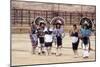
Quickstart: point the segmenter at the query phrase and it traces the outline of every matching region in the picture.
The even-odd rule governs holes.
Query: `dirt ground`
[[[95,61],[95,36],[91,36],[91,46],[92,50],[90,51],[90,55],[88,59],[83,59],[82,56],[82,51],[81,44],[79,44],[79,48],[78,50],[79,56],[76,58],[75,59],[71,46],[72,48],[71,41],[71,40],[69,36],[68,35],[67,33],[65,37],[63,40],[63,43],[62,54],[63,52],[62,56],[58,56],[52,55],[49,56],[41,55],[40,56],[36,54],[37,55],[33,55],[32,52],[31,40],[30,39],[29,34],[13,34],[11,35],[12,37],[11,41],[12,40],[11,44],[12,42],[11,55],[12,66],[19,65],[23,65],[38,64],[42,64],[55,63],[72,62],[88,61]],[[52,52],[55,52],[56,46],[53,44]]]

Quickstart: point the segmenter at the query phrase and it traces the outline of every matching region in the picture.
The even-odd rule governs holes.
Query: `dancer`
[[[30,36],[32,44],[32,54],[35,54],[35,52],[38,42],[37,34],[37,30],[36,26],[32,21],[31,31]]]
[[[39,26],[40,26],[38,29],[37,33],[39,41],[38,47],[39,51],[38,55],[39,54],[40,55],[41,54],[45,54],[44,49],[44,42],[45,44],[44,39],[45,31],[44,33],[45,25],[45,21],[43,20],[38,21],[40,22]]]
[[[82,19],[81,23],[81,27],[82,26],[80,30],[81,39],[83,44],[82,43],[83,51],[83,58],[88,58],[89,56],[89,50],[90,42],[90,38],[89,38],[91,34],[92,23],[91,23],[90,19],[86,18],[82,18],[81,21]]]
[[[46,24],[46,22],[44,18],[40,16],[36,17],[36,19],[34,21],[34,22],[37,27],[37,31],[38,43],[38,55],[45,54],[44,49],[44,36],[45,32],[44,31]]]
[[[56,26],[53,32],[56,33],[54,35],[56,36],[57,42],[57,46],[56,50],[57,48],[56,56],[61,56],[62,54],[61,50],[62,46],[62,38],[64,37],[64,33],[63,35],[64,31],[62,27],[62,22],[59,20],[56,21]]]
[[[50,26],[50,23],[48,23],[46,28],[45,29],[45,37],[44,35],[45,42],[46,54],[46,55],[50,55],[51,53],[52,44],[53,38],[53,33],[52,35],[53,30]]]
[[[75,23],[73,26],[73,29],[69,32],[72,39],[72,47],[75,57],[78,57],[78,51],[77,53],[79,43],[79,39],[78,34],[79,36],[79,29],[78,31],[77,27]]]

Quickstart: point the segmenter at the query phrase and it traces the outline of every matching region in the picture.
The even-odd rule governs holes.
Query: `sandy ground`
[[[63,43],[62,54],[63,52],[62,56],[57,56],[53,55],[47,56],[42,55],[40,56],[36,54],[37,55],[33,55],[32,52],[31,40],[30,39],[29,34],[12,34],[12,41],[11,56],[12,65],[24,65],[37,64],[41,64],[56,63],[60,63],[67,62],[65,63],[69,62],[73,62],[88,61],[95,61],[95,36],[91,36],[91,46],[92,44],[91,48],[94,49],[90,51],[90,55],[88,59],[83,59],[82,56],[82,51],[81,44],[79,44],[79,48],[78,53],[79,53],[79,57],[75,58],[73,54],[71,42],[70,36],[69,38],[68,34],[65,35],[67,36],[63,39]],[[55,45],[53,43],[53,47],[52,50],[54,53],[55,49]]]

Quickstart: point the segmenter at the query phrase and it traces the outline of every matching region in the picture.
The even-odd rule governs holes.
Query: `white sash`
[[[72,38],[72,43],[76,43],[78,41],[78,37],[72,36],[74,37],[70,37]]]

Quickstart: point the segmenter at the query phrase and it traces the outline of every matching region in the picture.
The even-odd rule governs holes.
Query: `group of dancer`
[[[50,22],[47,22],[44,18],[40,17],[37,17],[33,23],[32,21],[31,31],[30,35],[32,43],[32,50],[33,54],[36,54],[36,49],[38,46],[38,55],[48,55],[55,54],[57,56],[61,56],[62,54],[61,47],[62,49],[62,43],[63,45],[62,41],[65,36],[64,28],[63,27],[64,23],[64,19],[60,18],[62,17],[58,17],[52,18],[54,19]],[[88,58],[89,56],[89,51],[90,41],[89,37],[90,37],[92,31],[91,30],[92,25],[90,19],[86,18],[82,18],[80,22],[81,27],[82,28],[78,29],[76,24],[73,24],[73,30],[72,28],[69,32],[70,37],[71,35],[72,41],[72,48],[76,58],[77,56],[78,58],[78,52],[77,52],[80,39],[82,41],[82,45],[83,53],[82,51],[83,57],[84,58]],[[55,43],[56,47],[56,52],[54,53],[51,52],[52,48],[53,41]]]

